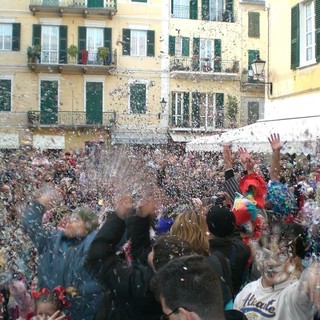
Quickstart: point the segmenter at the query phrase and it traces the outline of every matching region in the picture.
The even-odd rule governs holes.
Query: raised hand
[[[62,311],[58,310],[53,314],[53,315],[48,318],[48,320],[59,320],[66,319],[66,315],[60,312]]]
[[[268,137],[268,140],[273,151],[277,151],[281,150],[284,144],[281,143],[280,136],[279,134],[274,133],[269,136],[271,137]]]
[[[255,161],[247,150],[246,148],[240,147],[238,150],[238,152],[240,159],[241,162],[244,167],[248,172],[248,173],[252,173],[254,170],[255,165],[256,165]]]
[[[64,196],[64,192],[60,189],[53,187],[48,187],[48,186],[43,189],[38,198],[37,201],[44,206],[48,210],[60,204],[63,200]]]
[[[233,167],[233,163],[235,158],[235,154],[232,153],[231,146],[230,144],[226,144],[224,145],[223,146],[223,156],[225,168],[226,170],[234,168]]]

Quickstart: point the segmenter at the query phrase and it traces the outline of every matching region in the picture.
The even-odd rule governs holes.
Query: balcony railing
[[[108,56],[104,64],[101,59],[96,52],[89,52],[86,50],[82,50],[77,58],[72,58],[68,57],[68,59],[59,60],[59,51],[54,51],[42,50],[38,55],[28,56],[28,64],[29,68],[36,72],[67,72],[69,71],[85,73],[101,74],[110,73],[116,69],[117,65],[117,51],[115,50],[110,54]]]
[[[236,18],[236,14],[233,10],[233,12],[226,10],[219,10],[213,7],[210,8],[210,7],[206,10],[199,11],[196,9],[190,8],[190,6],[186,5],[174,5],[172,16],[174,18],[201,20],[213,21],[220,22],[235,22]]]
[[[116,14],[117,10],[117,0],[30,0],[29,10],[34,14],[37,12],[56,12],[61,16],[65,13],[77,13],[82,14],[86,17],[88,14],[103,15],[108,15],[110,19]]]
[[[104,112],[99,115],[94,114],[94,115],[85,112],[73,111],[63,111],[53,112],[45,111],[47,112],[35,111],[28,111],[27,116],[28,126],[33,127],[49,127],[53,126],[58,127],[98,127],[102,126],[104,127],[111,128],[115,124],[116,118],[116,112]]]
[[[194,56],[193,58],[185,57],[172,57],[170,61],[170,73],[179,73],[179,72],[183,73],[198,72],[196,73],[215,74],[213,73],[239,74],[239,61],[235,60],[222,60],[219,58],[212,59],[208,58],[201,58]]]

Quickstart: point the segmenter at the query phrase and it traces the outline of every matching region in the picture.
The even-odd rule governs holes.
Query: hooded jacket
[[[66,238],[61,230],[47,231],[42,225],[42,217],[46,208],[37,202],[33,202],[24,215],[22,225],[37,249],[39,257],[38,262],[38,284],[39,288],[47,288],[50,290],[59,285],[65,288],[69,287],[73,287],[77,289],[80,294],[70,300],[72,306],[64,311],[70,313],[72,320],[88,320],[93,319],[97,308],[102,298],[102,288],[93,276],[88,273],[84,266],[85,257],[91,243],[97,232],[92,232],[83,238]]]

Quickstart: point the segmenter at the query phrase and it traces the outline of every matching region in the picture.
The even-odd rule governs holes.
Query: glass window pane
[[[0,50],[11,50],[12,48],[12,24],[0,24]]]

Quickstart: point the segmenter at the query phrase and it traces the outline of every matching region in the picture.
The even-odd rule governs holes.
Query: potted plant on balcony
[[[76,62],[78,54],[78,49],[76,45],[73,44],[69,46],[67,50],[68,55],[70,59],[70,62]]]
[[[99,49],[98,47],[97,55],[98,61],[101,61],[103,65],[107,64],[107,59],[109,55],[109,48],[105,47],[100,47]]]
[[[29,46],[27,49],[28,63],[40,63],[41,61],[41,46],[40,44],[36,44],[31,47]]]

